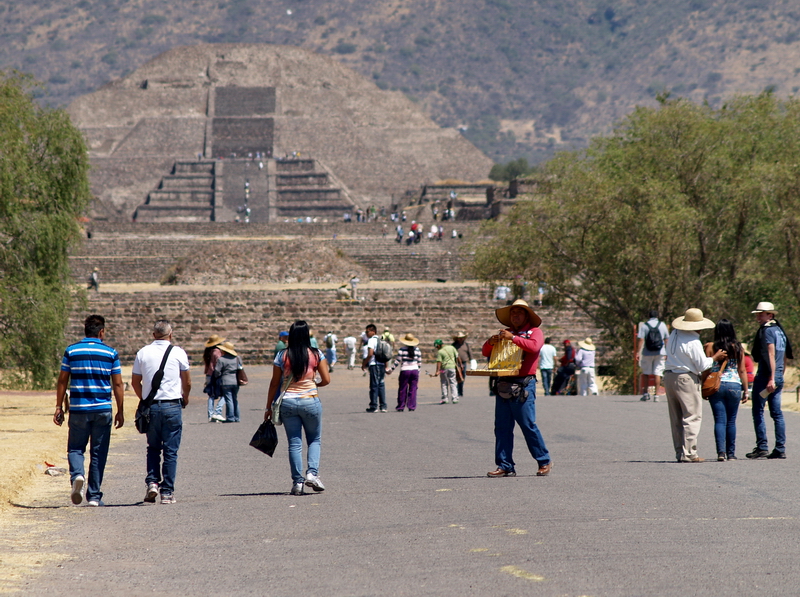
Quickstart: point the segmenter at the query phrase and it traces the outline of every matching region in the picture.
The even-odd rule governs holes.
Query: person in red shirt
[[[745,366],[747,378],[748,388],[749,390],[751,388],[754,380],[755,374],[755,363],[753,359],[746,343],[741,343],[745,356]]]
[[[490,357],[494,345],[503,340],[510,340],[524,352],[518,377],[491,377],[495,399],[495,460],[497,469],[486,474],[490,477],[501,477],[516,476],[513,458],[513,437],[515,423],[519,425],[531,454],[538,464],[537,476],[546,476],[550,471],[552,465],[550,455],[535,421],[536,375],[540,350],[544,343],[543,333],[539,328],[542,320],[524,300],[516,300],[513,304],[496,310],[497,319],[508,328],[499,331],[485,342],[482,349],[483,356]]]

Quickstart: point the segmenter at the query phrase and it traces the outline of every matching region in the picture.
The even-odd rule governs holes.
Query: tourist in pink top
[[[280,409],[281,419],[287,435],[290,466],[293,481],[291,495],[302,495],[304,484],[319,493],[325,489],[319,477],[319,463],[321,448],[321,425],[322,409],[317,388],[330,384],[330,376],[326,360],[319,350],[311,348],[309,327],[305,321],[298,320],[290,327],[287,348],[276,355],[273,368],[273,375],[269,389],[265,420],[269,420],[272,415],[272,403],[277,396],[283,378],[293,377],[284,394]],[[304,476],[302,466],[302,438],[304,430],[307,446],[307,467]],[[315,381],[318,372],[321,381]]]
[[[508,327],[489,338],[483,345],[482,354],[486,357],[490,356],[494,345],[503,340],[510,340],[524,352],[518,377],[490,377],[495,397],[495,459],[498,469],[487,473],[489,477],[516,476],[512,454],[515,422],[519,425],[531,454],[538,464],[537,476],[546,476],[551,470],[551,459],[541,434],[535,422],[536,375],[540,350],[545,341],[539,326],[542,320],[524,300],[517,300],[512,305],[495,310],[497,319]]]

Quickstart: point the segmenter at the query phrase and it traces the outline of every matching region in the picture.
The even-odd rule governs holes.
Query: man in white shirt
[[[387,412],[387,407],[385,393],[385,375],[386,367],[384,363],[377,362],[375,358],[375,352],[377,349],[379,339],[377,335],[377,327],[373,324],[369,324],[366,328],[365,332],[367,339],[366,347],[367,351],[366,355],[362,362],[362,370],[369,371],[370,384],[369,385],[369,391],[370,401],[366,411],[372,413],[380,410],[380,412]]]
[[[546,337],[539,354],[539,364],[544,395],[550,395],[550,390],[556,353],[557,353],[556,349],[551,343],[551,337]]]
[[[343,343],[345,348],[347,360],[347,366],[348,370],[352,370],[355,366],[356,347],[357,339],[351,335],[349,335],[343,339]]]
[[[678,462],[705,462],[697,455],[696,439],[700,431],[702,415],[702,400],[700,380],[701,373],[712,366],[713,361],[723,361],[728,354],[720,349],[713,357],[707,357],[697,331],[705,329],[712,329],[716,326],[711,320],[704,318],[701,310],[692,307],[686,311],[685,315],[674,320],[672,324],[673,330],[668,341],[664,379],[664,384],[668,405],[675,454]]]
[[[655,390],[654,401],[658,401],[658,391],[664,371],[666,356],[666,344],[669,334],[666,324],[658,319],[658,310],[651,310],[647,321],[638,324],[636,359],[641,366],[641,375],[640,386],[642,390],[642,402],[650,399],[648,378],[653,375]]]
[[[173,346],[165,362],[163,377],[150,409],[150,421],[147,433],[147,475],[145,481],[147,488],[145,502],[154,503],[160,491],[162,504],[175,504],[174,489],[177,466],[177,457],[182,431],[182,409],[188,404],[191,387],[188,357],[182,348]],[[154,341],[138,351],[133,365],[132,386],[140,400],[147,398],[151,390],[151,383],[172,341],[172,327],[169,321],[159,319],[153,327]],[[163,451],[163,465],[160,459]]]

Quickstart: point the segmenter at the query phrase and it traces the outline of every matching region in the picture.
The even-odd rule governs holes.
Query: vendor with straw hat
[[[499,477],[516,476],[514,460],[512,456],[514,425],[519,425],[531,454],[538,464],[537,476],[545,476],[551,471],[551,458],[535,420],[536,374],[540,350],[544,342],[543,332],[539,329],[542,320],[525,301],[520,299],[511,305],[496,310],[496,317],[506,328],[499,331],[485,342],[482,349],[483,356],[490,357],[494,346],[502,340],[508,340],[523,351],[523,357],[518,377],[505,377],[501,379],[505,387],[511,389],[511,393],[495,391],[495,461],[498,469],[487,473],[488,477]]]
[[[667,342],[667,352],[664,377],[663,378],[669,412],[672,435],[677,462],[705,462],[698,456],[696,443],[702,421],[702,401],[700,379],[702,372],[710,368],[714,361],[722,361],[728,356],[725,351],[719,350],[711,357],[706,356],[698,331],[715,327],[714,321],[704,318],[701,309],[689,308],[684,315],[675,319],[672,323],[673,330]]]

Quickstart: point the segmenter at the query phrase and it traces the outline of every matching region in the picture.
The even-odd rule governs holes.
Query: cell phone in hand
[[[56,420],[59,425],[63,424],[65,416],[63,410],[61,410],[56,416]]]

